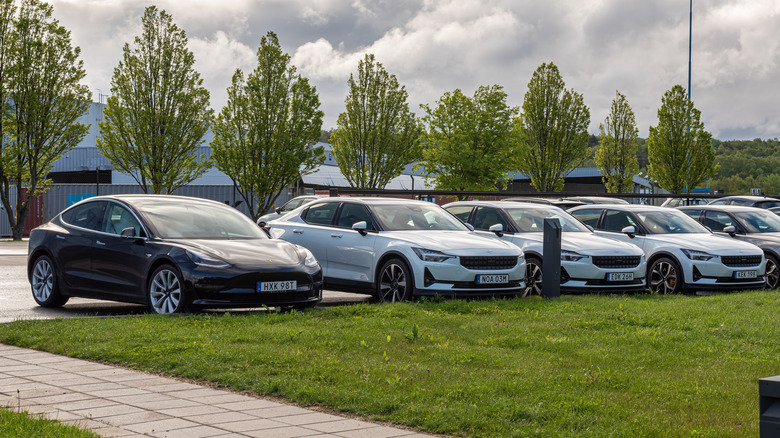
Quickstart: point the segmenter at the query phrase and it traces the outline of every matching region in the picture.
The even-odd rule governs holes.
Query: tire
[[[780,284],[780,272],[777,270],[780,269],[780,263],[777,257],[771,254],[766,254],[766,276],[765,289],[776,289]]]
[[[523,293],[523,297],[532,296],[542,296],[542,261],[535,257],[526,257],[526,287]]]
[[[410,300],[412,296],[412,292],[414,288],[414,280],[410,270],[404,261],[398,258],[392,258],[383,264],[378,274],[376,285],[376,295],[375,297],[378,302],[392,302],[392,303]]]
[[[36,259],[34,263],[30,280],[33,298],[40,307],[60,307],[68,301],[70,297],[62,295],[58,283],[56,272],[56,268],[51,259],[47,255],[42,255]]]
[[[682,291],[683,281],[682,273],[677,262],[670,258],[663,257],[654,261],[647,270],[648,287],[650,291],[660,294],[677,294]]]
[[[150,310],[159,314],[167,315],[184,312],[188,306],[187,299],[183,286],[183,282],[177,269],[171,265],[162,265],[156,269],[150,279],[147,289],[147,296]]]

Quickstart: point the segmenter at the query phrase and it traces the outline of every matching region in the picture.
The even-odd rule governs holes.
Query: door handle
[[[98,241],[97,239],[96,244],[99,245],[105,246],[105,243],[99,240]]]
[[[296,234],[303,234],[303,231],[298,229],[293,229],[293,233]]]
[[[56,238],[59,239],[64,240],[65,238],[65,237],[60,235],[56,235]]]
[[[342,238],[343,236],[343,234],[340,234],[335,233],[331,234],[331,237],[338,238]]]

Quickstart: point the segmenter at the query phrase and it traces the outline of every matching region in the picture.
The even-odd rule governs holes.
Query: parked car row
[[[636,205],[592,198],[566,211],[552,204],[523,200],[453,202],[442,207],[430,202],[389,198],[317,197],[296,199],[297,207],[268,222],[258,220],[258,225],[232,207],[205,199],[160,195],[115,195],[89,198],[74,205],[30,233],[28,275],[35,301],[42,306],[62,306],[73,296],[140,303],[161,314],[177,313],[191,308],[272,306],[286,308],[312,307],[322,299],[322,288],[373,294],[379,301],[405,301],[417,296],[467,297],[541,294],[544,265],[543,227],[546,219],[556,219],[561,226],[560,285],[563,292],[627,291],[651,290],[660,293],[679,293],[684,291],[778,287],[780,255],[780,217],[768,210],[727,205],[701,205],[673,208]]]

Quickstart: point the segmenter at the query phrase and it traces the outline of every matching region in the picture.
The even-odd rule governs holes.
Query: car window
[[[365,206],[351,203],[344,203],[342,206],[337,223],[339,227],[351,228],[356,222],[365,221],[367,225],[367,230],[374,230],[373,223],[370,215]]]
[[[774,207],[780,206],[780,201],[759,201],[754,204],[755,207],[766,209]]]
[[[382,226],[384,230],[389,231],[412,230],[468,230],[465,225],[440,207],[434,204],[417,204],[403,205],[402,204],[376,204],[371,206],[375,216]]]
[[[683,213],[694,219],[698,221],[701,214],[701,210],[685,209],[687,210],[681,210]]]
[[[722,212],[714,211],[705,211],[704,216],[702,223],[713,231],[722,232],[725,227],[730,226],[735,226],[734,222],[728,214]]]
[[[104,212],[106,205],[106,201],[96,201],[78,205],[62,213],[62,220],[66,223],[74,226],[96,231],[102,230]]]
[[[735,213],[738,219],[741,223],[748,233],[769,232],[780,232],[780,218],[773,212],[761,210]]]
[[[455,216],[459,219],[464,222],[468,222],[469,216],[473,208],[472,206],[468,205],[458,205],[452,206],[446,208],[447,211]]]
[[[581,209],[570,213],[573,214],[572,215],[586,225],[588,225],[595,229],[597,228],[598,222],[601,215],[602,211],[601,209]]]
[[[268,235],[245,215],[236,209],[223,204],[189,203],[173,203],[162,200],[153,200],[139,205],[141,213],[157,232],[161,238],[180,239],[212,239],[219,240],[242,239],[267,239]]]
[[[489,207],[477,207],[475,211],[472,225],[479,230],[488,230],[492,225],[501,224],[504,230],[508,230],[508,224],[497,209]]]
[[[142,230],[140,224],[130,210],[123,206],[113,202],[108,203],[109,206],[103,221],[102,231],[111,234],[120,235],[123,229],[132,227],[135,231],[135,236],[142,236]]]
[[[613,210],[608,210],[605,215],[603,229],[607,231],[616,232],[621,232],[626,227],[633,226],[637,232],[639,229],[636,222],[629,212]]]
[[[709,202],[709,205],[726,205],[728,202],[728,200],[720,199]]]
[[[283,205],[280,209],[280,213],[283,212],[288,212],[296,208],[302,204],[303,200],[301,199],[292,199]]]
[[[309,207],[306,212],[304,219],[307,223],[323,225],[331,225],[333,221],[339,202],[327,202],[325,203],[319,204]]]
[[[664,211],[642,211],[636,212],[635,216],[644,226],[647,231],[652,234],[673,234],[696,233],[705,233],[709,234],[709,231],[701,224],[678,210],[664,209]]]
[[[523,233],[530,232],[544,232],[544,219],[558,219],[562,231],[567,232],[591,232],[584,225],[567,213],[556,207],[534,208],[514,208],[510,207],[505,209],[513,221],[519,232]]]

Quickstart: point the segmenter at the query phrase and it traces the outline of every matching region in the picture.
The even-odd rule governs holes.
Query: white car
[[[495,235],[520,247],[525,252],[527,271],[527,294],[541,295],[542,286],[543,236],[544,218],[557,218],[561,226],[561,278],[560,291],[567,292],[616,291],[641,291],[645,289],[646,262],[643,251],[633,244],[620,242],[595,235],[592,231],[560,208],[550,205],[533,204],[504,201],[487,202],[479,201],[464,201],[447,204],[442,207],[483,234]]]
[[[303,195],[291,199],[281,206],[274,209],[274,211],[261,216],[257,219],[256,223],[261,226],[270,221],[279,218],[285,214],[299,207],[322,197],[319,195]]]
[[[503,295],[521,295],[525,288],[525,262],[522,250],[509,243],[475,233],[436,204],[408,199],[335,197],[317,200],[266,225],[272,237],[301,245],[310,250],[323,267],[325,289],[374,294],[379,301],[407,301],[416,295],[435,295],[455,297]]]
[[[662,207],[635,205],[592,205],[572,208],[569,213],[595,230],[597,234],[617,240],[633,243],[643,249],[647,259],[648,271],[647,278],[649,289],[659,293],[673,293],[702,290],[762,288],[764,284],[765,262],[763,251],[753,244],[715,235],[706,228],[679,210]]]

